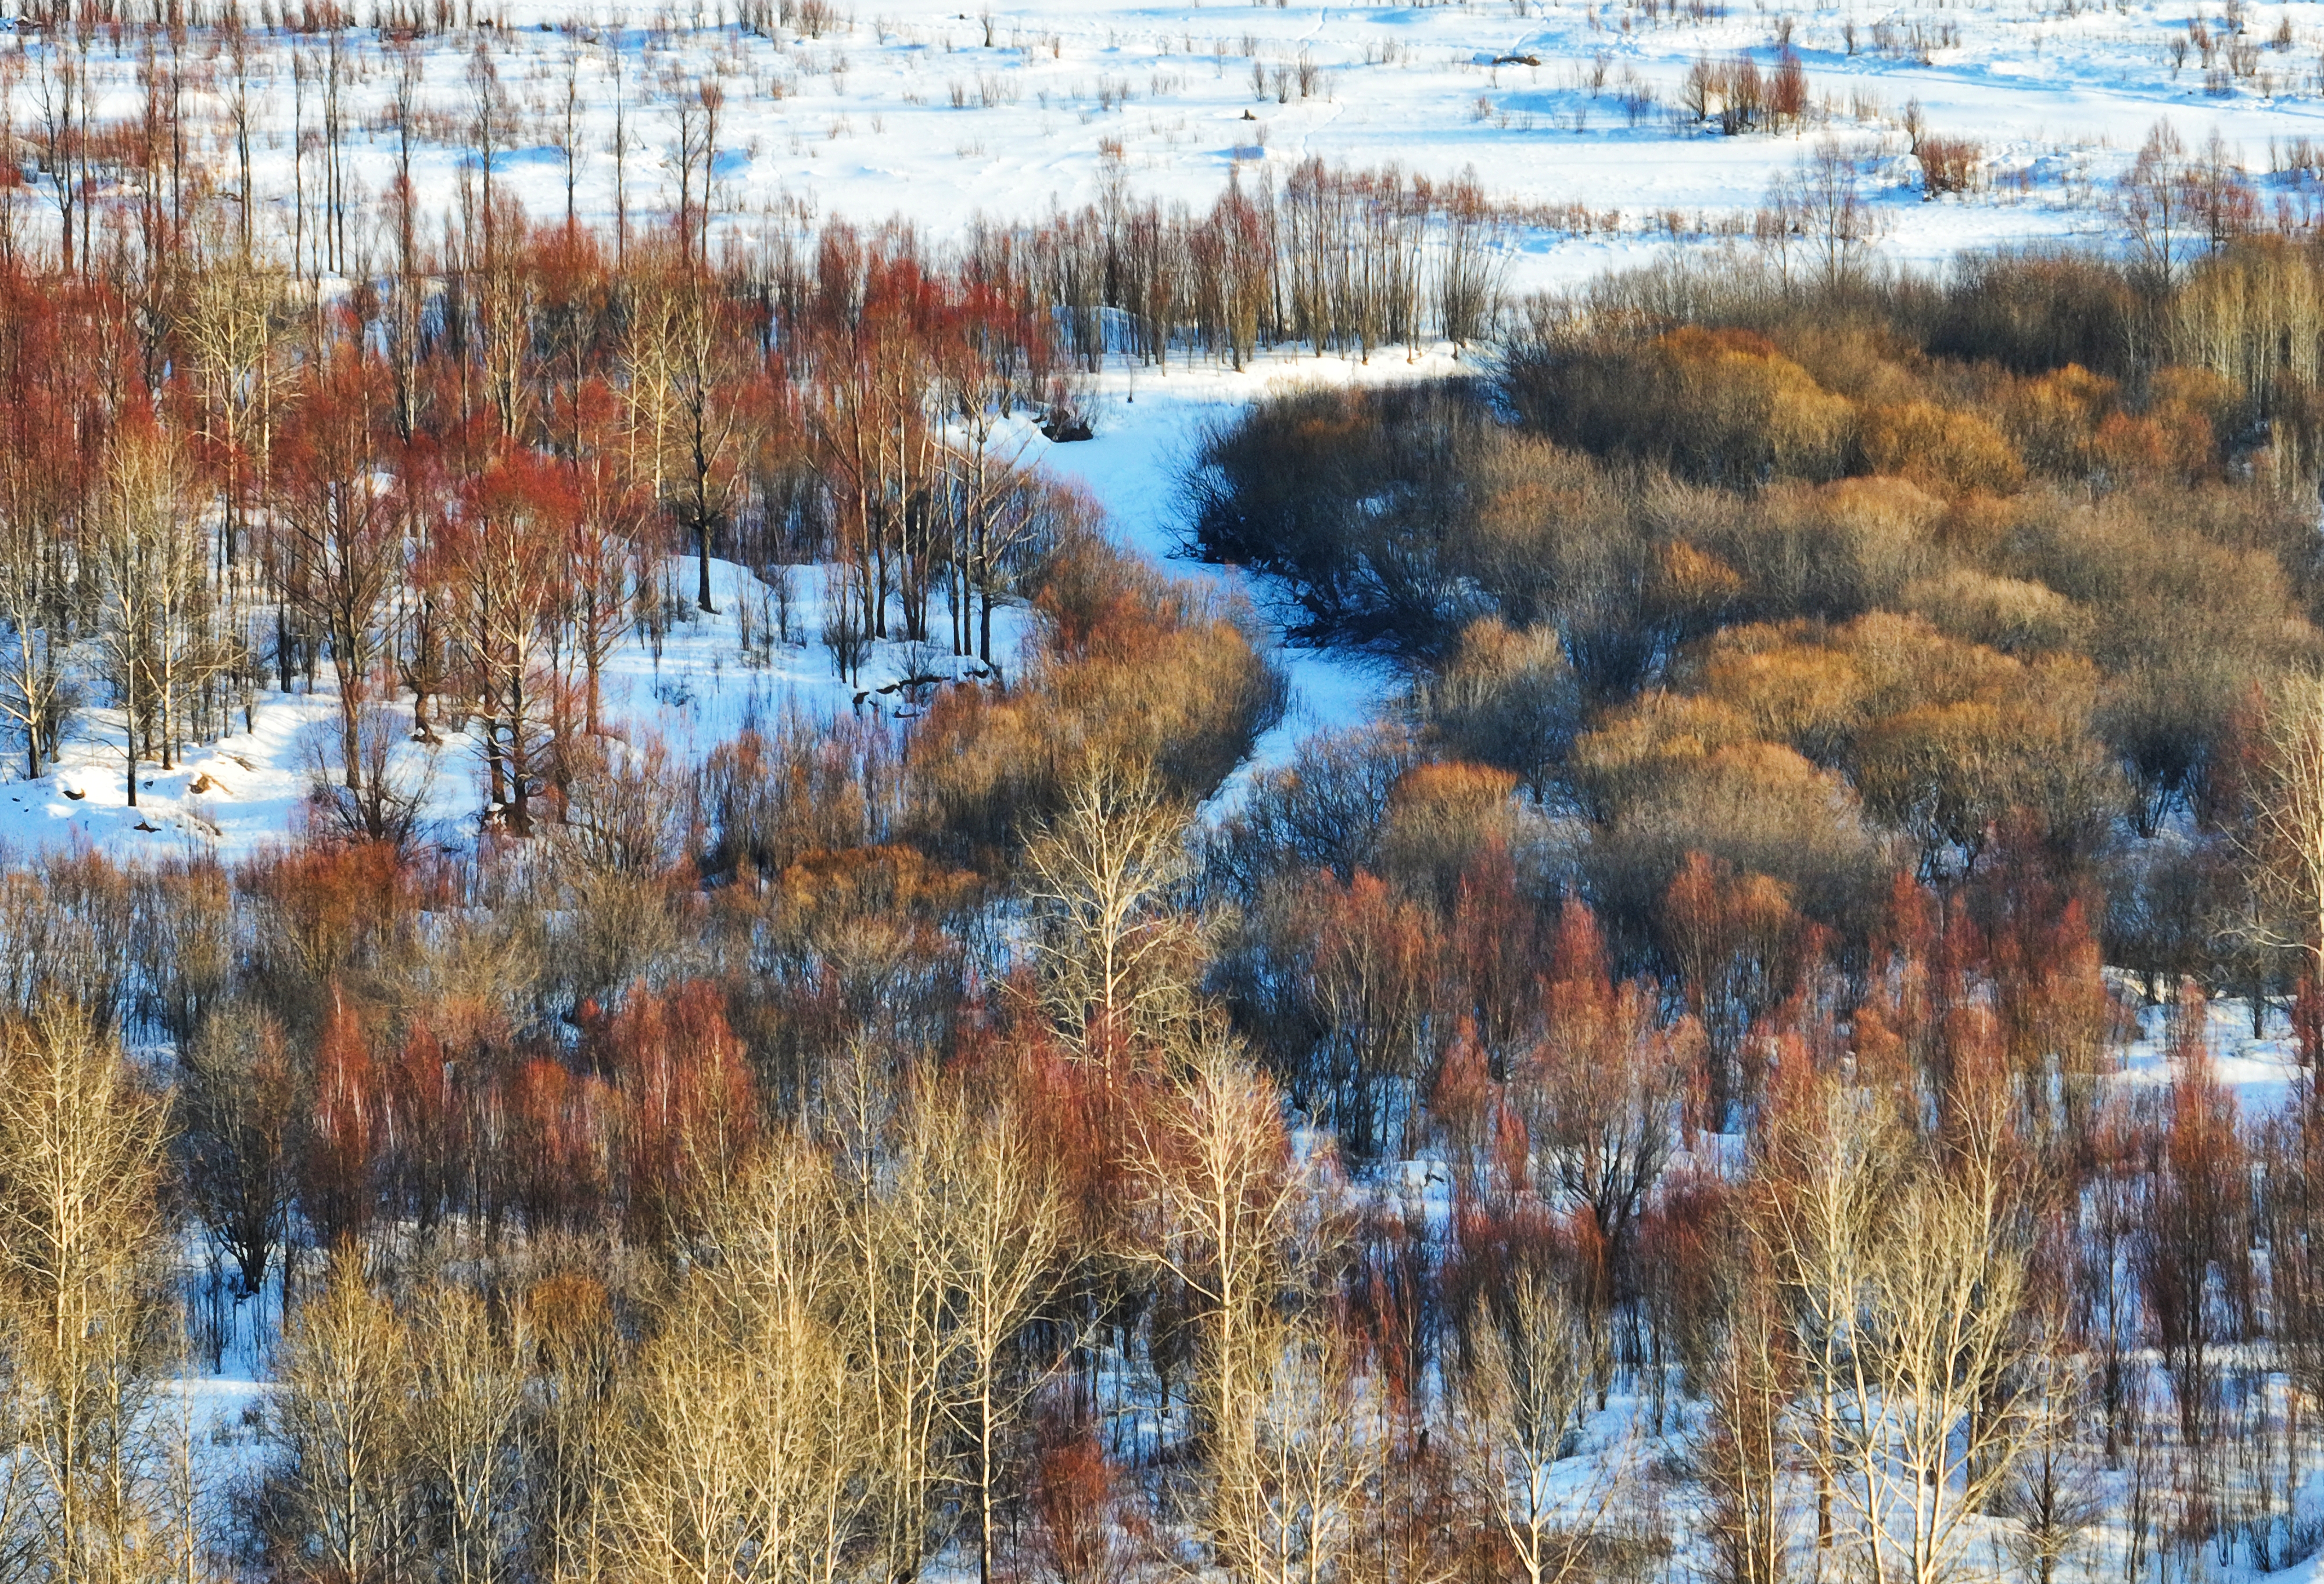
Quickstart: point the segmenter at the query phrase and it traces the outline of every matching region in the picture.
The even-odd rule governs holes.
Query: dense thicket
[[[1513,773],[1541,808],[1587,826],[1564,856],[1635,953],[1651,943],[1655,906],[1690,852],[1777,880],[1806,916],[1860,944],[1879,875],[1901,864],[1934,881],[1972,873],[1999,840],[2037,849],[2058,873],[2105,893],[2115,962],[2232,981],[2240,967],[2218,861],[2244,815],[2261,697],[2319,658],[2312,333],[2292,325],[2316,262],[2310,245],[2265,239],[2223,249],[2163,292],[2099,261],[2062,254],[1978,260],[1944,283],[1849,278],[1815,290],[1748,271],[1716,280],[1670,268],[1609,281],[1571,300],[1538,303],[1506,347],[1496,381],[1367,392],[1314,391],[1274,399],[1212,437],[1190,481],[1199,547],[1276,574],[1313,640],[1388,650],[1411,665],[1417,751]]]

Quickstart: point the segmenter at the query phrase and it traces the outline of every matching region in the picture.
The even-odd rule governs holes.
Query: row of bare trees
[[[0,257],[41,256],[82,280],[137,275],[145,302],[157,307],[188,261],[207,255],[271,263],[307,284],[412,273],[419,240],[451,222],[490,252],[512,151],[530,136],[555,149],[563,170],[565,225],[579,225],[585,170],[611,164],[611,251],[624,263],[632,237],[665,214],[680,254],[707,270],[714,243],[785,229],[792,216],[743,214],[716,178],[728,65],[714,58],[707,69],[669,60],[658,30],[633,63],[623,32],[570,19],[561,25],[550,89],[535,104],[501,79],[505,28],[473,25],[456,88],[430,87],[425,34],[398,14],[363,28],[346,8],[323,4],[265,25],[232,5],[220,17],[100,24],[96,15],[45,18],[14,46],[5,69],[7,136],[22,142],[56,217],[52,248],[14,189],[0,194]],[[1093,368],[1111,350],[1152,361],[1196,347],[1240,365],[1262,345],[1308,345],[1360,353],[1434,335],[1463,346],[1489,334],[1502,309],[1500,287],[1524,212],[1491,198],[1472,176],[1440,182],[1398,170],[1341,170],[1312,159],[1248,192],[1239,174],[1204,216],[1133,197],[1117,152],[1097,202],[1044,224],[993,228],[977,246],[1005,274],[1034,275],[1078,358]],[[639,201],[632,165],[650,143],[637,129],[650,109],[665,135],[669,189],[659,213]],[[451,203],[428,205],[413,184],[414,158],[432,146],[457,151],[462,176]],[[91,108],[121,60],[134,59],[137,111],[113,122]],[[271,136],[292,148],[289,191],[258,187],[253,151]],[[364,138],[394,155],[384,193],[363,191],[351,169]],[[358,125],[357,91],[384,77],[388,101],[375,125]],[[614,110],[610,143],[594,147],[583,107],[598,97]],[[274,90],[290,88],[287,125]]]
[[[1239,168],[1205,215],[1134,197],[1117,160],[1109,167],[1099,202],[1038,226],[984,233],[971,244],[980,257],[1016,256],[1060,320],[1072,355],[1093,371],[1111,352],[1160,364],[1198,352],[1241,366],[1263,346],[1304,346],[1370,356],[1388,345],[1415,348],[1434,336],[1462,347],[1491,336],[1504,310],[1504,283],[1523,212],[1491,198],[1472,176],[1439,183],[1391,166],[1368,171],[1334,168],[1314,157],[1289,169],[1281,181],[1246,184]]]

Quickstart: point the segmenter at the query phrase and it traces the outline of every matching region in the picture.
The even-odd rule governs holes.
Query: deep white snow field
[[[715,163],[722,223],[758,231],[827,218],[909,221],[930,242],[1094,200],[1114,181],[1131,195],[1206,207],[1238,167],[1255,182],[1307,158],[1448,178],[1471,171],[1491,194],[1551,211],[1524,243],[1517,285],[1565,281],[1748,216],[1810,142],[1832,135],[1855,155],[1894,256],[1933,263],[1966,245],[2103,231],[2105,190],[2156,120],[2169,117],[2191,148],[2217,130],[2254,173],[2295,157],[2298,139],[2324,139],[2324,5],[2177,1],[1787,5],[1734,0],[1521,0],[1427,5],[1139,3],[1136,0],[768,1],[754,32],[728,2],[614,9],[590,0],[443,0],[453,27],[409,41],[423,62],[418,185],[426,200],[449,204],[466,157],[458,145],[476,106],[479,42],[517,123],[495,175],[541,220],[565,214],[567,143],[578,148],[577,213],[604,222],[621,204],[641,224],[669,207],[675,106],[714,82],[724,95]],[[1805,70],[1812,114],[1786,133],[1724,137],[1680,108],[1688,68],[1747,51],[1767,71],[1787,41]],[[258,191],[291,233],[292,53],[318,54],[317,35],[270,29],[257,48]],[[355,175],[374,194],[389,181],[396,140],[387,118],[397,73],[380,48],[371,0],[355,0],[359,71],[347,105]],[[1903,117],[1914,100],[1931,134],[1979,143],[1978,191],[1923,205]],[[101,116],[136,108],[134,44],[99,41],[91,73]],[[189,106],[222,115],[230,71],[214,60]],[[2303,184],[2287,179],[2263,196],[2301,203]],[[309,90],[302,124],[319,128],[318,90]],[[36,97],[29,76],[15,113],[28,122]]]

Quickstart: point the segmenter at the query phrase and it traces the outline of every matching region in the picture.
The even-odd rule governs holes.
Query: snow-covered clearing
[[[120,859],[207,851],[230,862],[301,828],[318,751],[340,725],[334,675],[326,661],[312,688],[261,694],[248,730],[190,750],[171,769],[142,764],[138,806],[128,806],[118,711],[91,708],[75,717],[55,769],[27,782],[20,761],[0,769],[0,843],[19,855],[48,848],[88,848]],[[714,614],[696,611],[686,598],[667,602],[674,623],[659,644],[633,630],[615,650],[602,677],[604,715],[612,734],[637,748],[657,740],[682,763],[695,763],[752,723],[771,725],[793,707],[813,715],[861,709],[908,719],[919,704],[903,678],[974,672],[974,659],[895,640],[872,644],[858,686],[841,679],[821,641],[821,568],[793,566],[787,642],[776,590],[743,567],[713,560]],[[456,843],[473,836],[483,804],[480,751],[471,736],[448,734],[435,749],[407,741],[399,747],[396,769],[409,785],[425,779],[437,837]],[[1013,660],[1027,616],[1020,607],[996,611],[996,651]],[[695,565],[689,560],[667,566],[672,587],[691,592]],[[405,695],[390,705],[408,727],[412,701]]]
[[[735,117],[733,141],[751,152],[727,168],[740,210],[787,195],[825,213],[872,219],[897,212],[941,239],[982,218],[1008,221],[1100,197],[1116,149],[1130,191],[1204,206],[1239,164],[1252,180],[1312,156],[1356,167],[1396,163],[1440,179],[1472,170],[1496,197],[1587,213],[1525,241],[1519,284],[1573,281],[1750,209],[1811,139],[1830,131],[1856,152],[1897,257],[1936,262],[1964,247],[2101,229],[2091,185],[2115,176],[2157,118],[2174,118],[2191,144],[2217,127],[2254,169],[2266,170],[2270,148],[2319,131],[2315,43],[2324,7],[2253,6],[2234,45],[2257,51],[2250,77],[2171,60],[2191,14],[2180,5],[1829,7],[1643,6],[1595,4],[1249,8],[1101,4],[991,8],[995,47],[983,49],[984,23],[929,5],[898,5],[849,32],[787,47],[787,98]],[[1785,37],[1800,57],[1821,114],[1787,134],[1726,137],[1681,114],[1682,83],[1696,59],[1748,51],[1767,64]],[[1901,115],[1916,99],[1932,131],[1984,145],[1986,186],[1967,198],[1924,205]]]
[[[908,676],[973,674],[973,659],[893,640],[874,644],[859,687],[840,678],[820,638],[825,569],[811,565],[789,567],[788,618],[777,590],[733,562],[713,561],[714,615],[692,608],[693,562],[680,557],[665,565],[665,606],[674,623],[659,645],[634,629],[622,639],[603,677],[604,714],[617,734],[635,745],[657,740],[681,763],[696,763],[749,723],[770,723],[794,707],[813,715],[862,709],[909,720],[918,703],[894,685]],[[189,750],[171,769],[142,764],[138,806],[128,806],[118,711],[91,707],[76,715],[56,768],[31,782],[15,759],[0,760],[0,843],[19,853],[58,846],[95,848],[116,858],[208,851],[231,862],[300,828],[318,753],[340,728],[335,678],[327,660],[313,683],[259,695],[247,730]],[[1023,458],[1088,493],[1126,547],[1266,612],[1270,593],[1240,568],[1207,566],[1181,556],[1180,474],[1204,429],[1257,397],[1303,383],[1360,384],[1456,373],[1470,366],[1442,347],[1421,355],[1383,352],[1368,364],[1349,357],[1267,354],[1241,371],[1201,361],[1153,368],[1115,359],[1090,385],[1093,439],[1054,445],[1020,419],[1010,442]],[[1295,690],[1286,722],[1259,744],[1257,763],[1276,762],[1311,731],[1354,725],[1379,714],[1394,689],[1390,670],[1343,654],[1293,647],[1279,652]],[[456,734],[434,750],[410,741],[398,749],[400,774],[430,784],[429,814],[443,841],[471,836],[483,799],[483,761],[472,739]],[[996,612],[996,658],[1013,669],[1029,614],[1019,605]],[[390,705],[408,727],[412,704],[407,694]]]
[[[2230,5],[2223,17],[2177,0],[1775,6],[1709,0],[1556,0],[1434,5],[1223,5],[1130,0],[1003,0],[970,14],[953,0],[899,0],[873,9],[791,5],[752,32],[724,5],[618,10],[587,0],[503,0],[474,8],[496,32],[435,31],[417,38],[415,185],[426,207],[447,210],[474,168],[477,50],[495,69],[506,128],[492,179],[542,220],[565,215],[570,152],[574,210],[586,221],[651,220],[674,202],[676,110],[708,82],[723,92],[715,163],[720,222],[749,235],[796,235],[813,219],[906,220],[936,243],[1098,199],[1118,182],[1129,194],[1206,207],[1236,171],[1259,181],[1312,156],[1356,168],[1390,163],[1441,180],[1471,170],[1496,197],[1554,209],[1561,219],[1523,239],[1518,284],[1569,281],[1743,220],[1811,140],[1831,133],[1852,151],[1895,256],[1932,263],[1964,247],[2101,230],[2104,190],[2156,119],[2172,117],[2191,147],[2216,129],[2254,172],[2292,161],[2298,141],[2324,135],[2319,89],[2324,7],[2312,0]],[[299,183],[291,151],[320,127],[318,93],[292,94],[290,58],[320,59],[318,34],[269,31],[255,50],[254,187],[281,244],[314,224],[318,154]],[[1683,114],[1683,80],[1695,60],[1748,51],[1766,69],[1787,41],[1806,71],[1812,113],[1784,134],[1727,136]],[[400,74],[360,5],[346,113],[346,161],[358,195],[388,190],[398,142],[391,112]],[[1924,204],[1903,115],[1915,100],[1930,133],[1979,144],[1978,179],[1969,194]],[[135,43],[97,37],[88,67],[100,117],[129,117],[141,103]],[[190,91],[191,113],[223,118],[232,73],[222,58]],[[2273,184],[2296,208],[2312,193],[2313,161]],[[220,189],[241,183],[231,147],[208,152]]]

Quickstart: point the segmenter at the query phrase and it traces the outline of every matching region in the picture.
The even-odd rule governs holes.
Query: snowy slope
[[[1471,170],[1501,198],[1586,209],[1592,234],[1538,231],[1524,242],[1520,282],[1572,280],[1661,244],[1673,219],[1689,235],[1750,211],[1811,138],[1829,130],[1856,152],[1895,256],[1933,262],[1962,246],[2097,231],[2103,218],[2092,201],[2158,118],[2171,117],[2191,146],[2218,129],[2253,170],[2268,170],[2270,143],[2324,135],[2318,90],[2324,4],[2252,4],[2203,23],[2213,66],[2188,41],[2206,8],[2172,0],[1786,7],[1563,1],[1477,5],[1207,6],[1186,0],[1003,0],[981,12],[914,0],[837,18],[819,37],[743,32],[723,5],[622,15],[591,0],[484,0],[506,30],[480,36],[517,122],[494,178],[544,220],[565,213],[564,121],[568,79],[577,102],[578,214],[596,222],[613,216],[615,105],[630,147],[619,171],[633,224],[672,205],[676,104],[709,80],[725,95],[715,159],[722,223],[752,235],[793,232],[815,218],[906,219],[932,241],[957,240],[975,220],[1016,221],[1094,199],[1116,176],[1130,193],[1207,206],[1236,167],[1273,174],[1310,155],[1360,167],[1393,162],[1439,178]],[[1682,80],[1695,60],[1748,51],[1767,67],[1784,38],[1801,57],[1819,113],[1799,134],[1724,137],[1676,114]],[[420,39],[424,123],[415,176],[424,202],[449,208],[462,175],[461,129],[474,119],[475,35],[457,30]],[[316,40],[270,32],[257,52],[260,138],[254,184],[285,240],[294,232],[291,56],[315,57]],[[358,191],[384,192],[393,171],[392,67],[360,29],[348,120]],[[1983,144],[1988,186],[1965,198],[1923,204],[1901,117],[1916,99],[1932,131]],[[100,40],[90,69],[102,115],[137,112],[135,43]],[[210,60],[192,108],[223,115],[226,63]],[[223,148],[208,154],[224,188],[240,180]],[[311,91],[302,124],[318,125]]]

